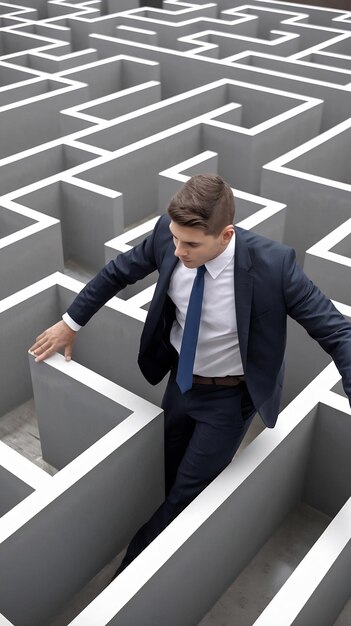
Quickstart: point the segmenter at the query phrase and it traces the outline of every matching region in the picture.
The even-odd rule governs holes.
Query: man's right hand
[[[38,336],[34,344],[29,350],[30,353],[34,354],[36,362],[39,362],[49,357],[62,348],[64,348],[64,356],[67,361],[71,360],[73,346],[77,333],[70,328],[63,320],[61,320]]]

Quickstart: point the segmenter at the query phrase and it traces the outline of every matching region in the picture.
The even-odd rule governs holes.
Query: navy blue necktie
[[[189,300],[182,340],[179,357],[176,381],[182,393],[184,393],[192,387],[193,368],[194,364],[200,322],[204,285],[204,276],[206,269],[205,265],[198,267],[196,276],[192,288]]]

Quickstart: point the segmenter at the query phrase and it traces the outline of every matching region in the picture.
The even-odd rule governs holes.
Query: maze
[[[17,626],[230,626],[348,626],[351,622],[351,411],[334,364],[294,321],[289,324],[284,401],[276,429],[266,430],[256,416],[256,427],[225,471],[110,585],[111,563],[163,499],[163,416],[160,404],[165,382],[151,388],[136,366],[139,338],[156,280],[155,274],[117,294],[79,333],[72,362],[57,354],[39,365],[27,351],[37,334],[60,318],[86,281],[107,261],[138,243],[149,233],[171,197],[191,175],[216,171],[230,183],[236,196],[236,224],[292,246],[306,272],[347,318],[351,319],[351,11],[266,0],[168,1],[140,7],[137,0],[23,0],[16,4],[0,2],[0,440],[0,625]],[[270,582],[269,592],[244,581],[255,575],[256,560],[300,507],[321,525],[306,549],[297,554],[293,566],[273,551],[263,579]],[[40,460],[5,437],[4,425],[31,413],[40,437]],[[104,584],[85,600],[84,590],[105,571]],[[277,582],[277,567],[285,571]]]

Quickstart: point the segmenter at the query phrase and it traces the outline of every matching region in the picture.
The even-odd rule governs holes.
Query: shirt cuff
[[[67,312],[62,316],[63,321],[74,331],[77,332],[81,329],[81,326],[74,321],[69,315]]]

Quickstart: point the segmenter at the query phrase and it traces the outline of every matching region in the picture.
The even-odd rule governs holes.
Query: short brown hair
[[[235,211],[234,196],[231,187],[219,176],[215,174],[202,174],[191,177],[172,198],[167,210],[169,215],[174,222],[181,226],[197,228],[203,229],[207,234],[218,236],[227,225],[233,224]]]

